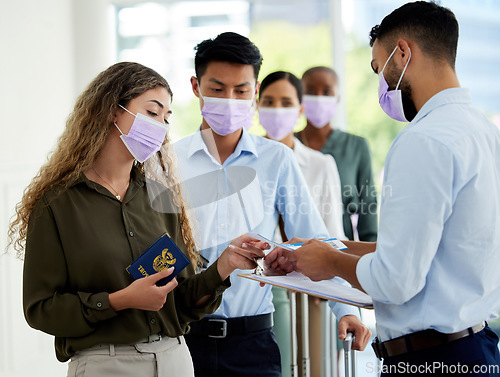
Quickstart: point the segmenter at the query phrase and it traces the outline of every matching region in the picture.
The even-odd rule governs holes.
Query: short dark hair
[[[236,63],[246,65],[252,65],[254,69],[255,79],[257,80],[263,58],[258,48],[248,38],[233,32],[220,33],[215,39],[208,39],[201,42],[195,47],[196,52],[195,57],[195,70],[198,80],[205,73],[208,63],[214,61]]]
[[[338,84],[338,75],[335,70],[329,67],[325,66],[316,66],[311,68],[310,68],[305,71],[302,76],[302,80],[303,79],[310,74],[314,73],[315,72],[319,72],[321,71],[329,73],[334,76]]]
[[[395,46],[400,35],[406,36],[414,40],[419,46],[423,53],[437,60],[446,60],[453,69],[455,65],[459,31],[459,25],[452,11],[436,4],[432,2],[421,1],[417,1],[412,3],[408,3],[395,10],[384,18],[380,24],[373,27],[370,32],[370,46],[372,46],[377,38],[389,53]]]
[[[275,82],[279,80],[284,79],[291,83],[295,87],[299,101],[299,103],[302,103],[303,90],[301,81],[294,75],[292,73],[283,71],[276,71],[266,76],[261,83],[259,90],[259,98],[265,89],[270,85]]]

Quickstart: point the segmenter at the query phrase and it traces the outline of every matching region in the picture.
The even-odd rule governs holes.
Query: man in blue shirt
[[[294,158],[292,150],[281,144],[249,133],[245,130],[251,123],[258,86],[257,79],[262,60],[259,49],[247,38],[234,33],[223,33],[216,38],[203,41],[196,48],[195,64],[196,76],[191,78],[193,92],[200,100],[202,119],[200,131],[177,142],[175,147],[186,200],[191,206],[190,214],[195,223],[196,242],[208,264],[213,263],[233,238],[233,234],[255,232],[272,239],[280,213],[283,217],[287,235],[314,238],[328,236],[326,228],[309,194],[306,183]],[[196,376],[281,376],[280,355],[272,328],[272,294],[269,285],[262,288],[256,282],[239,277],[236,272],[231,275],[231,287],[226,290],[220,308],[211,316],[192,325],[191,334],[186,337],[192,355]],[[344,337],[347,330],[355,332],[359,340],[356,346],[364,349],[371,332],[359,321],[357,308],[337,303],[333,309],[340,320],[339,333]]]
[[[394,119],[411,121],[393,143],[386,160],[378,239],[377,243],[347,243],[350,253],[344,253],[312,240],[292,254],[276,249],[266,260],[285,272],[295,268],[317,281],[339,276],[368,293],[374,300],[378,341],[373,345],[377,355],[384,360],[383,375],[411,373],[422,374],[469,373],[473,375],[500,375],[500,359],[498,351],[498,338],[484,322],[497,314],[500,309],[500,176],[500,131],[479,112],[472,107],[468,90],[461,88],[454,68],[458,38],[458,23],[451,11],[433,3],[417,2],[406,4],[393,12],[371,31],[372,59],[371,66],[380,79],[379,96],[382,109]]]

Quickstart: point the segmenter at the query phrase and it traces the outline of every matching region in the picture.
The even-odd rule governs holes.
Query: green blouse
[[[128,190],[122,203],[105,188],[82,175],[76,183],[62,192],[51,191],[40,200],[30,218],[25,254],[23,280],[23,300],[25,317],[30,326],[55,336],[55,345],[57,360],[66,361],[77,351],[99,344],[130,344],[155,333],[170,337],[183,336],[189,329],[189,323],[215,311],[220,304],[223,291],[230,285],[229,279],[223,282],[218,274],[216,263],[198,275],[191,264],[176,276],[179,284],[168,296],[164,307],[158,312],[129,309],[116,312],[110,308],[108,297],[110,293],[126,287],[133,281],[125,268],[160,236],[166,231],[183,252],[187,255],[181,232],[178,215],[174,213],[161,213],[153,209],[172,207],[171,192],[166,190],[154,200],[158,202],[151,204],[145,178],[134,167]],[[202,308],[194,304],[208,294],[211,298]]]

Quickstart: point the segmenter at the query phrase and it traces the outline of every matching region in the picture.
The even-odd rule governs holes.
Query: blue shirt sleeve
[[[452,210],[454,160],[452,154],[446,146],[428,136],[412,132],[401,135],[394,144],[391,155],[387,157],[380,218],[380,229],[376,252],[364,256],[359,260],[356,273],[359,281],[364,290],[376,301],[387,304],[401,305],[415,296],[423,289],[432,261],[436,254],[442,236],[444,225]]]

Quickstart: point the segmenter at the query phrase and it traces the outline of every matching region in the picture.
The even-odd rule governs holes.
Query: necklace
[[[120,196],[118,191],[107,181],[98,173],[96,169],[92,166],[92,168],[99,178],[111,188],[115,193],[115,197],[119,200],[121,200],[121,196]],[[128,181],[127,184],[121,189],[123,190],[127,185],[128,187]]]

